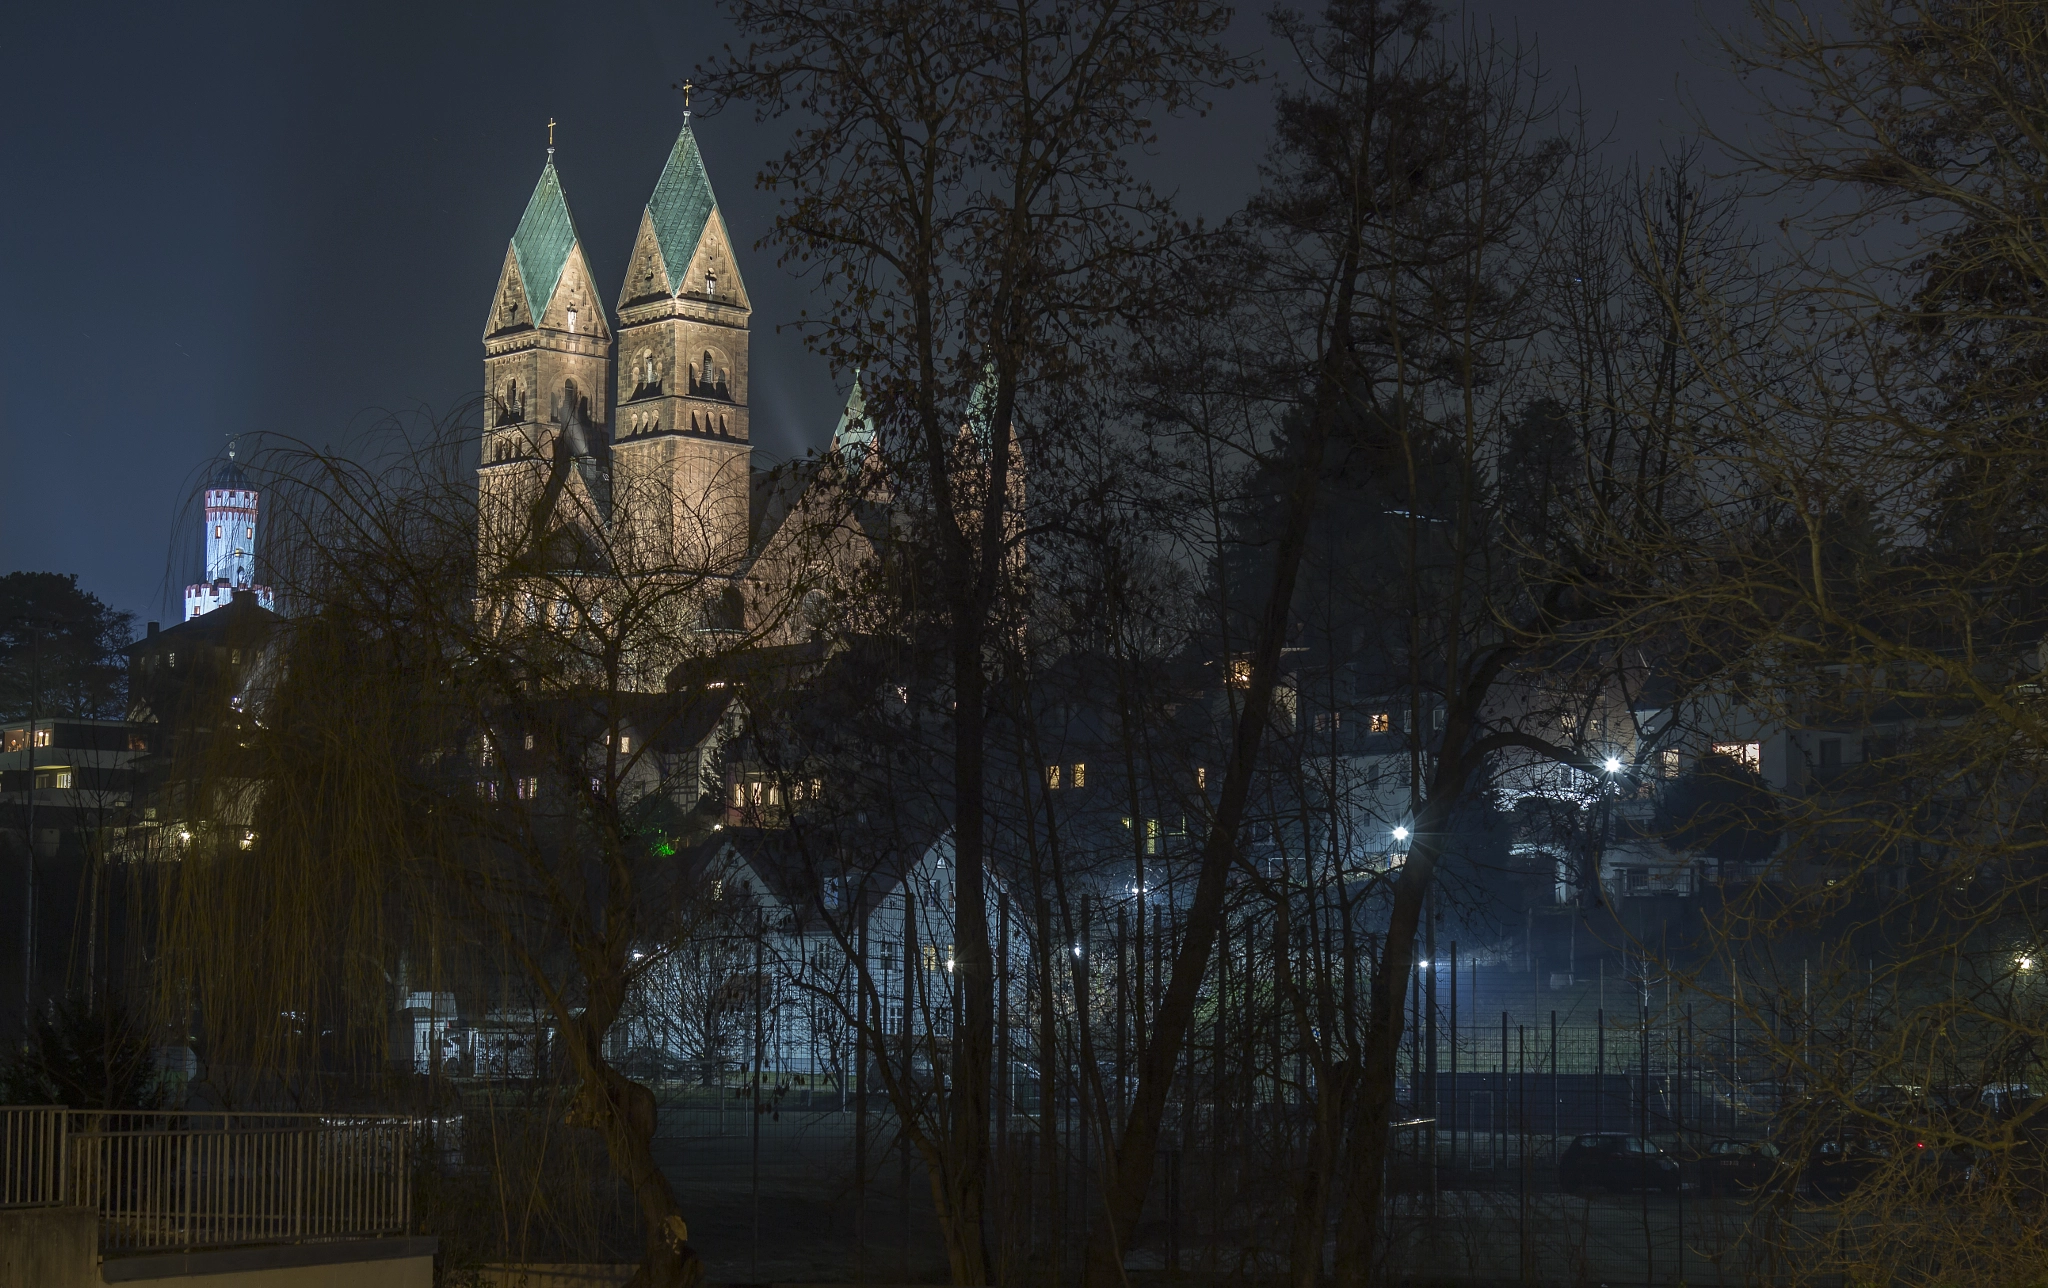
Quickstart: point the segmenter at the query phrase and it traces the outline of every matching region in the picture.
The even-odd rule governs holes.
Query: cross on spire
[[[691,115],[691,104],[692,96],[695,86],[691,80],[686,79],[675,87],[680,89],[684,96],[685,101],[684,110],[684,118],[687,123]]]
[[[548,152],[551,157],[555,149],[554,134],[556,123],[552,115],[547,123],[548,133]]]

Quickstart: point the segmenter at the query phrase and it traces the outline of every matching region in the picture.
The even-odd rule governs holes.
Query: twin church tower
[[[645,567],[679,566],[712,572],[738,565],[748,541],[750,461],[748,379],[749,301],[688,115],[643,212],[624,283],[616,296],[616,334],[585,256],[553,158],[553,147],[508,248],[484,333],[486,418],[479,471],[480,557],[490,565],[494,533],[517,529],[551,487],[557,513],[565,505],[608,531],[612,565],[625,550]]]

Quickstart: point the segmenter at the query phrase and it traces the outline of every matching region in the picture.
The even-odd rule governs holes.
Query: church
[[[483,332],[485,413],[478,467],[479,595],[502,613],[536,619],[550,609],[512,586],[506,574],[530,566],[538,542],[547,568],[576,570],[613,583],[636,576],[697,585],[714,627],[754,629],[756,642],[789,642],[763,601],[785,605],[801,592],[794,582],[822,551],[797,532],[821,476],[818,461],[774,478],[754,469],[750,439],[749,354],[750,301],[688,114],[642,211],[624,281],[609,312],[584,252],[552,150],[508,246]],[[837,471],[859,472],[873,439],[857,385],[825,459]],[[672,658],[643,667],[646,687],[655,687]]]

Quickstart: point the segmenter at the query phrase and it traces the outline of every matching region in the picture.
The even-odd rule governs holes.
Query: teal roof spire
[[[858,469],[872,448],[876,435],[873,423],[866,413],[864,393],[857,374],[844,412],[831,441],[830,450],[839,452],[849,468]]]
[[[686,119],[647,206],[666,270],[670,294],[680,291],[682,280],[717,203],[692,130]]]
[[[578,240],[550,147],[550,155],[511,242],[532,315],[537,326]]]

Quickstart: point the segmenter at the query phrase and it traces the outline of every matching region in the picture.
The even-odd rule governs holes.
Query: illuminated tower
[[[260,495],[235,460],[235,446],[231,441],[226,462],[215,473],[205,494],[206,556],[205,581],[185,588],[185,619],[189,621],[230,601],[237,590],[253,592],[262,607],[275,612],[273,589],[255,584],[255,538]]]
[[[614,424],[615,514],[647,567],[675,564],[716,576],[737,568],[747,552],[750,469],[748,355],[750,304],[702,157],[687,116],[644,212],[619,299],[619,404]]]
[[[609,443],[605,428],[610,399],[612,336],[573,222],[550,146],[549,157],[508,247],[484,333],[486,410],[479,474],[479,557],[486,578],[524,550],[534,520],[588,531],[602,528],[609,511]],[[534,515],[535,503],[547,504],[549,488],[554,488],[550,514]]]

